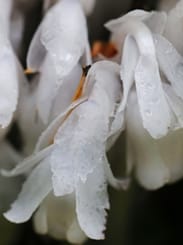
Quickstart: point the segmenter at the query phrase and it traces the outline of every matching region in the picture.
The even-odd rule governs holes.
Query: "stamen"
[[[77,88],[74,95],[72,99],[72,102],[76,101],[78,99],[82,96],[83,88],[85,80],[86,77],[89,70],[91,66],[87,66],[83,68],[83,73]]]
[[[92,46],[91,53],[93,58],[97,57],[100,54],[104,55],[105,57],[110,58],[114,57],[118,52],[117,49],[113,43],[109,42],[99,41],[95,41]]]
[[[27,68],[29,69],[24,70],[24,73],[29,81],[31,81],[34,77],[35,76],[39,74],[39,72],[38,71],[34,71],[34,70]]]
[[[29,68],[28,67],[25,71],[24,69],[24,74],[27,75],[31,75],[36,73],[36,72]]]

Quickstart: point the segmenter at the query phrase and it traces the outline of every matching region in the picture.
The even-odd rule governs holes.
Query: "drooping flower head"
[[[115,63],[104,61],[93,65],[88,74],[84,85],[80,89],[80,98],[76,96],[77,100],[63,113],[54,120],[42,135],[39,140],[34,154],[28,158],[10,173],[10,176],[22,173],[34,168],[26,181],[18,198],[12,206],[12,208],[5,214],[6,218],[13,222],[19,223],[24,222],[29,219],[38,206],[44,204],[44,199],[52,190],[56,197],[64,197],[68,195],[74,194],[75,198],[76,212],[79,225],[85,234],[89,237],[95,239],[104,239],[103,232],[105,228],[106,218],[106,211],[109,207],[107,191],[107,182],[116,187],[123,187],[123,182],[116,180],[113,175],[106,157],[106,152],[108,145],[112,139],[122,131],[123,119],[121,114],[116,114],[118,104],[121,100],[122,92],[121,82],[119,78],[119,66]],[[49,223],[47,223],[47,232],[51,234],[52,232],[49,227]]]
[[[169,40],[164,37],[165,30],[166,30],[169,17],[165,13],[157,12],[146,12],[137,10],[133,11],[122,17],[116,20],[111,21],[106,25],[112,32],[112,40],[116,45],[119,51],[121,50],[121,65],[120,74],[123,82],[124,94],[123,101],[119,107],[119,111],[126,111],[126,125],[128,137],[128,164],[130,169],[135,164],[138,179],[143,186],[150,189],[155,189],[165,184],[180,178],[180,170],[182,167],[181,160],[182,156],[181,152],[176,151],[179,156],[174,158],[167,159],[164,154],[164,149],[170,150],[172,143],[176,138],[181,149],[181,133],[175,131],[183,126],[182,121],[183,117],[183,97],[182,66],[183,58],[177,51]]]
[[[37,106],[38,112],[40,116],[45,124],[48,122],[54,99],[56,97],[58,90],[64,83],[67,78],[78,65],[88,66],[91,62],[87,31],[86,21],[82,7],[79,0],[63,0],[57,2],[46,14],[33,39],[29,49],[27,60],[28,68],[34,71],[39,71],[41,76],[38,87]]]

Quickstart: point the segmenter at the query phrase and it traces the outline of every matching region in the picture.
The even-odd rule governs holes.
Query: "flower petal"
[[[86,15],[90,15],[92,12],[94,8],[96,1],[97,0],[80,0],[81,3],[83,7],[84,11]]]
[[[9,177],[17,176],[21,174],[25,174],[28,170],[29,171],[34,167],[42,160],[48,156],[51,152],[53,148],[53,145],[51,145],[41,151],[37,152],[39,153],[34,154],[29,157],[28,157],[20,163],[13,169],[10,171],[5,170],[1,170],[1,174],[4,176]]]
[[[68,1],[66,0],[62,0],[53,6],[47,13],[42,23],[41,40],[42,44],[50,54],[55,67],[58,78],[62,78],[68,74],[79,61],[85,50],[87,41],[87,30],[85,17],[83,13],[82,8],[78,0],[72,0]]]
[[[33,71],[39,71],[42,63],[46,55],[46,50],[44,46],[42,44],[41,40],[42,30],[42,26],[40,25],[37,30],[35,34],[34,35],[29,47],[27,57],[27,67]]]
[[[128,188],[129,184],[130,183],[129,178],[118,179],[114,176],[109,163],[106,157],[105,158],[104,163],[104,167],[107,180],[111,186],[117,189],[122,189],[126,190]]]
[[[174,46],[181,55],[183,55],[183,44],[181,40],[183,39],[182,25],[183,17],[183,4],[182,0],[178,1],[171,1],[171,4],[175,4],[171,6],[175,8],[173,8],[168,12],[168,16],[166,24],[166,28],[163,34]],[[171,5],[168,3],[166,3],[168,8],[168,4]]]
[[[183,164],[182,160],[183,154],[182,150],[183,146],[183,130],[181,129],[169,133],[166,137],[164,137],[158,141],[158,148],[162,158],[166,164],[167,167],[169,171],[169,183],[172,183],[179,180],[183,177],[183,173],[182,168],[183,170]]]
[[[73,68],[73,70],[65,77],[63,77],[61,81],[58,81],[55,68],[51,60],[49,55],[47,55],[42,66],[42,73],[41,73],[38,87],[37,102],[37,106],[39,114],[44,124],[47,124],[50,119],[51,121],[50,117],[54,116],[64,110],[71,104],[74,93],[81,76],[82,70],[80,64]],[[62,87],[60,89],[60,82],[62,83]]]
[[[98,105],[95,101],[89,101],[82,104],[75,109],[64,123],[57,132],[55,140],[55,145],[51,160],[51,164],[53,175],[53,183],[55,195],[61,195],[68,194],[74,191],[76,185],[79,179],[84,182],[85,182],[89,173],[93,172],[93,170],[98,164],[98,162],[103,155],[105,151],[105,142],[107,137],[108,127],[108,121],[106,117],[105,107],[103,108]],[[103,95],[100,90],[101,97],[105,102],[105,92]],[[92,124],[88,123],[92,121]],[[70,133],[72,130],[72,134]]]
[[[168,182],[170,177],[168,168],[164,160],[161,155],[161,151],[159,148],[158,140],[153,139],[144,129],[142,123],[137,103],[137,98],[134,90],[130,95],[127,110],[127,136],[133,151],[133,160],[135,168],[136,175],[141,185],[148,189],[156,189],[161,187]]]
[[[170,42],[162,36],[158,35],[155,35],[155,41],[157,53],[157,55],[160,66],[161,69],[171,84],[177,95],[181,97],[183,100],[183,82],[182,78],[183,74],[183,58],[176,50]]]
[[[69,113],[70,112],[76,107],[82,103],[86,101],[86,97],[84,97],[72,103],[66,110],[53,120],[45,131],[44,130],[39,138],[35,148],[35,153],[37,153],[42,150],[49,145],[51,141],[53,141],[55,134],[58,129],[62,124],[66,118],[66,117]]]
[[[17,104],[18,98],[18,82],[19,84],[18,76],[18,72],[16,62],[17,62],[12,50],[10,46],[8,45],[3,45],[3,47],[1,47],[0,58],[0,68],[1,66],[0,73],[0,125],[3,127],[7,127],[10,123],[13,117],[13,113],[15,112]],[[11,66],[11,71],[9,70],[10,68]]]
[[[174,129],[181,128],[183,127],[183,100],[179,97],[177,96],[175,92],[172,88],[171,85],[165,84],[163,85],[165,86],[163,86],[166,93],[166,96],[171,108],[174,113],[176,117],[176,122],[174,126]]]
[[[150,12],[142,10],[133,10],[121,17],[110,21],[105,24],[105,27],[112,32],[114,32],[119,28],[122,23],[127,22],[133,20],[143,22],[149,27],[152,32],[158,33],[162,33],[164,29],[166,24],[167,16],[164,12],[156,12],[154,11]]]
[[[170,110],[167,102],[165,96],[162,86],[162,84],[158,68],[158,64],[153,56],[149,56],[141,55],[135,72],[135,79],[138,102],[140,109],[140,111],[142,118],[144,128],[148,131],[153,138],[159,138],[167,134],[171,123]]]
[[[56,196],[61,196],[73,192],[78,181],[85,182],[89,173],[93,172],[93,170],[98,164],[98,162],[103,155],[105,151],[105,142],[107,135],[108,126],[108,122],[105,115],[102,110],[104,108],[99,108],[95,102],[86,102],[75,108],[75,109],[60,128],[57,133],[55,139],[54,145],[55,145],[54,149],[52,153],[51,162],[51,167],[53,175],[53,182],[54,192]],[[92,124],[88,123],[92,121]]]
[[[93,173],[89,174],[85,183],[79,180],[76,190],[76,210],[79,223],[82,229],[89,238],[96,239],[104,239],[104,235],[103,233],[105,229],[106,221],[106,215],[107,217],[106,209],[109,209],[109,203],[107,191],[106,177],[104,173],[104,167],[102,162],[95,168]]]
[[[21,191],[17,199],[12,205],[10,210],[3,215],[8,219],[8,220],[12,222],[19,223],[26,222],[37,208],[45,197],[46,197],[51,190],[52,188],[51,179],[51,175],[49,158],[46,158],[45,160],[41,162],[41,164],[36,167],[25,182]]]
[[[129,92],[134,82],[134,74],[136,66],[138,61],[139,53],[138,48],[135,41],[131,36],[127,36],[124,43],[123,52],[121,63],[121,68],[120,73],[121,79],[123,82],[123,99],[118,109],[119,112],[124,110],[127,102]],[[128,58],[131,56],[133,56],[132,60]]]

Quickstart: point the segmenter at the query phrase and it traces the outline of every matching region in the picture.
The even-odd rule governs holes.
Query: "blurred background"
[[[147,191],[142,188],[133,180],[127,192],[114,190],[109,188],[111,207],[108,217],[106,233],[106,240],[102,241],[88,241],[85,245],[113,245],[156,245],[183,244],[183,181],[178,182],[174,185],[168,186],[154,192]],[[160,2],[156,0],[97,0],[97,4],[93,13],[88,19],[89,33],[91,43],[95,40],[107,40],[109,33],[104,29],[103,25],[107,20],[118,17],[130,10],[137,8],[149,10],[156,9]],[[2,218],[0,220],[0,228],[1,236],[0,245],[49,245],[66,244],[68,243],[53,240],[47,237],[43,237],[36,235],[32,229],[32,225],[31,221],[25,224],[19,225],[10,224]],[[27,26],[24,37],[24,51],[21,55],[21,59],[24,64],[28,45],[35,30],[41,19],[40,12],[41,6],[41,2],[37,1],[33,8],[29,8],[26,13]],[[123,175],[125,170],[124,168],[125,158],[125,135],[122,135],[121,137],[109,153],[110,161],[116,176]],[[16,137],[13,130],[9,136],[10,140],[16,143]],[[31,15],[34,10],[34,16]]]

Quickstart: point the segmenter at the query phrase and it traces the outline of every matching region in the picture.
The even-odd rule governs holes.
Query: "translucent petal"
[[[55,119],[57,116],[61,114],[61,112],[65,111],[67,107],[69,107],[73,101],[73,98],[79,85],[82,75],[82,68],[80,64],[77,65],[77,66],[73,68],[72,72],[65,77],[62,85],[59,89],[53,103],[51,113],[51,120]],[[52,86],[54,86],[53,84]]]
[[[73,223],[72,223],[67,232],[67,241],[72,244],[83,244],[87,239],[86,235],[84,233],[81,229],[78,223],[77,219],[74,219]]]
[[[106,224],[106,215],[107,217],[106,209],[109,209],[109,204],[107,190],[106,177],[104,171],[104,167],[102,162],[101,162],[95,169],[93,173],[89,174],[85,183],[84,184],[81,180],[78,184],[76,190],[76,208],[78,220],[81,227],[85,233],[89,238],[96,239],[104,239],[104,232]]]
[[[183,175],[183,164],[182,160],[183,154],[182,150],[183,146],[183,130],[181,129],[172,132],[165,137],[162,138],[158,143],[158,148],[161,155],[161,156],[166,164],[166,165],[169,170],[169,183],[171,183],[177,181],[181,179]]]
[[[9,171],[5,170],[1,170],[1,174],[4,176],[9,177],[18,176],[16,175],[24,174],[28,171],[30,170],[35,166],[42,160],[48,156],[51,152],[53,148],[53,146],[51,145],[39,152],[28,157],[16,166],[13,170]]]
[[[113,112],[116,108],[116,103],[117,103],[121,100],[122,94],[122,83],[119,76],[120,66],[114,62],[108,61],[100,61],[93,64],[87,75],[83,91],[84,96],[86,93],[93,101],[93,99],[97,101],[97,103],[101,103],[106,107],[105,103],[102,101],[101,97],[100,92],[103,93],[102,90],[105,92],[108,97],[109,103],[109,110],[111,110],[110,115],[114,113]]]
[[[170,112],[168,103],[167,103],[163,89],[161,80],[158,68],[158,64],[153,56],[144,56],[140,56],[138,64],[136,68],[135,75],[135,81],[138,100],[140,111],[142,118],[144,128],[148,131],[153,138],[160,138],[168,133],[171,122]]]
[[[123,53],[121,63],[121,67],[120,74],[123,84],[123,99],[120,104],[118,110],[119,112],[124,110],[127,102],[129,92],[134,82],[134,75],[136,66],[138,61],[139,53],[137,45],[134,39],[130,36],[128,36],[125,40],[125,41],[123,49]],[[133,54],[133,59],[129,59],[129,56],[132,56]]]
[[[106,23],[105,26],[108,29],[112,32],[114,32],[119,28],[122,23],[127,22],[133,20],[137,21],[141,21],[145,23],[150,29],[152,31],[156,33],[162,33],[165,27],[166,23],[167,16],[166,15],[164,12],[150,12],[142,10],[134,10],[121,17],[114,20],[112,20]]]
[[[47,124],[49,119],[52,107],[53,101],[57,94],[59,87],[57,84],[57,77],[55,68],[51,62],[50,57],[48,54],[45,58],[41,68],[42,72],[40,75],[40,78],[38,86],[37,101],[37,107],[39,115],[45,125]]]
[[[97,0],[80,0],[81,3],[83,7],[84,11],[86,15],[90,15],[92,12],[94,8],[96,1]]]
[[[155,41],[157,53],[158,60],[161,69],[171,84],[177,95],[181,97],[183,100],[183,82],[182,78],[183,74],[183,58],[176,50],[170,42],[162,36],[158,35],[155,36]]]
[[[109,163],[106,157],[105,156],[104,163],[104,168],[107,180],[111,186],[117,189],[122,189],[126,190],[128,188],[130,181],[129,183],[129,178],[118,179],[114,176]]]
[[[29,47],[27,57],[27,67],[32,70],[35,71],[39,71],[42,63],[46,55],[46,50],[44,46],[43,46],[41,41],[42,31],[42,25],[40,25],[37,30],[35,34],[34,35]]]
[[[59,81],[58,80],[55,69],[49,57],[49,55],[47,55],[42,67],[42,71],[38,87],[37,102],[38,111],[40,116],[44,123],[46,125],[53,115],[54,117],[59,115],[57,114],[61,112],[64,110],[71,104],[74,93],[78,83],[79,83],[81,76],[82,71],[81,70],[81,66],[79,65],[73,68],[73,70],[65,77],[63,77],[63,79]],[[62,83],[62,85],[60,88],[60,83]]]
[[[62,0],[56,4],[48,11],[42,24],[41,41],[43,45],[49,53],[51,55],[58,77],[63,77],[67,75],[79,61],[85,50],[87,41],[87,34],[86,21],[82,9],[78,0],[72,0],[68,1],[66,0]]]
[[[40,234],[46,234],[58,240],[66,240],[72,243],[76,244],[80,244],[86,240],[86,237],[84,233],[81,229],[78,223],[76,215],[75,206],[75,195],[69,195],[62,197],[55,197],[52,192],[44,199],[44,200],[34,216],[34,226],[36,230]]]
[[[8,220],[12,222],[19,223],[25,222],[29,219],[45,197],[46,197],[51,190],[52,188],[51,179],[51,175],[49,158],[46,158],[45,160],[41,162],[41,164],[36,167],[25,182],[19,195],[17,199],[12,205],[10,210],[3,215],[8,219]]]
[[[48,231],[48,227],[47,214],[47,209],[42,203],[41,205],[36,212],[33,219],[34,227],[35,231],[39,234],[44,235],[46,235]]]
[[[103,108],[98,108],[97,104],[93,101],[82,104],[74,110],[62,126],[58,131],[55,140],[55,146],[54,150],[52,154],[51,162],[51,166],[53,174],[53,183],[54,191],[55,195],[63,195],[68,194],[74,191],[76,185],[79,180],[85,182],[88,174],[93,172],[94,168],[97,166],[105,151],[105,142],[107,137],[108,123],[105,113],[102,112]],[[88,123],[92,121],[92,124]],[[72,130],[72,134],[70,133]]]
[[[163,85],[165,86],[163,86],[166,93],[166,96],[170,106],[176,117],[177,123],[176,121],[177,125],[174,125],[174,129],[181,128],[183,127],[183,100],[179,97],[177,96],[175,92],[172,88],[171,85],[165,84]]]
[[[127,133],[128,141],[130,142],[130,146],[132,146],[133,160],[134,165],[137,178],[141,185],[148,189],[156,189],[161,187],[168,182],[170,177],[168,168],[165,161],[161,156],[161,149],[159,149],[158,140],[153,139],[144,129],[142,123],[142,119],[141,119],[137,103],[137,96],[134,90],[130,95],[127,110],[126,116],[127,124]]]
[[[15,112],[17,104],[18,98],[18,82],[19,84],[18,76],[18,72],[16,64],[16,60],[10,46],[6,45],[4,45],[0,53],[0,67],[1,65],[0,74],[0,125],[3,127],[7,127],[10,123],[13,117],[13,113]],[[11,71],[9,70],[10,68],[11,66]]]
[[[61,126],[64,121],[64,120],[69,112],[71,111],[80,104],[87,100],[86,99],[85,97],[74,102],[62,113],[51,123],[50,124],[46,130],[42,132],[41,136],[39,138],[35,148],[35,153],[36,153],[43,149],[49,145],[51,141],[53,141],[55,134],[60,126]]]
[[[174,3],[175,7],[171,9],[168,13],[168,16],[166,24],[166,28],[163,34],[173,45],[182,56],[183,54],[183,44],[181,40],[183,39],[182,25],[183,17],[183,2],[180,0],[181,1],[176,0],[177,4],[176,5],[175,1],[171,1],[172,6]],[[169,3],[167,2],[167,8]]]

